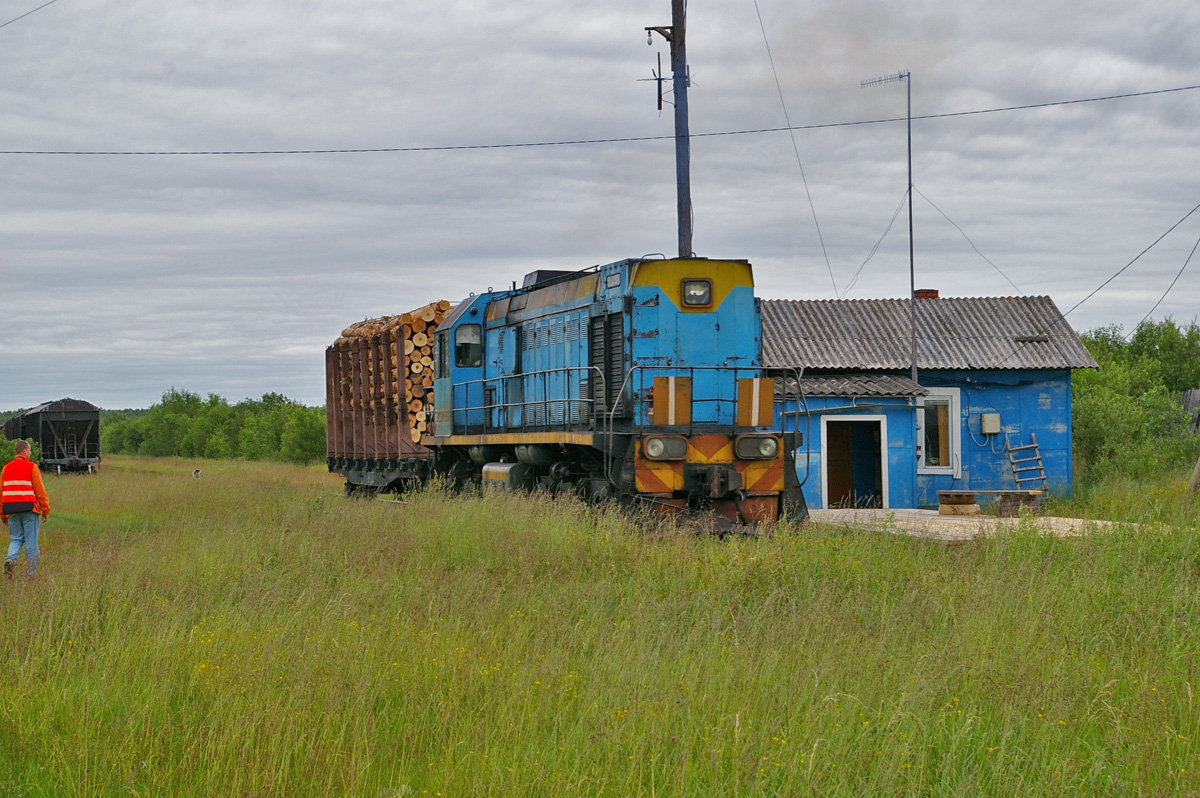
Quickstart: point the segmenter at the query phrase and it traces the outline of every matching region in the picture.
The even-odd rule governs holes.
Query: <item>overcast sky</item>
[[[476,150],[312,155],[0,155],[1,410],[72,396],[111,408],[149,406],[171,386],[236,400],[274,390],[311,405],[324,402],[323,349],[351,322],[507,284],[536,268],[570,269],[676,249],[673,143],[662,141]],[[671,135],[672,113],[657,111],[651,73],[664,43],[647,46],[644,26],[671,24],[670,0],[593,3],[376,0],[60,0],[0,30],[0,150],[189,151],[434,147]],[[1091,103],[912,122],[916,282],[948,296],[1049,295],[1066,312],[1200,203],[1200,90]],[[904,117],[905,85],[858,86],[863,79],[911,69],[914,117],[1200,85],[1200,5],[1182,0],[1063,2],[757,0],[792,126]],[[904,199],[907,166],[904,122],[798,130],[795,139],[828,255],[826,263],[791,140],[787,132],[701,137],[692,142],[696,254],[751,260],[760,296],[777,298],[902,297],[909,291],[907,217],[902,211],[874,257],[863,265]],[[784,113],[753,0],[698,0],[688,9],[692,134],[784,127]],[[1078,332],[1105,324],[1136,325],[1167,289],[1200,236],[1199,212],[1068,318]],[[1200,263],[1192,263],[1153,315],[1191,322],[1200,304]],[[27,12],[44,0],[0,0],[0,23]],[[957,224],[994,268],[935,207]]]

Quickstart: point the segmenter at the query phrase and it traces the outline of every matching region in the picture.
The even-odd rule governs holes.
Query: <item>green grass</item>
[[[697,536],[648,520],[542,498],[448,496],[432,491],[401,504],[342,499],[338,481],[318,469],[255,463],[109,458],[98,476],[47,478],[55,512],[43,533],[42,579],[0,583],[0,794],[50,796],[168,795],[531,796],[1200,795],[1200,724],[1193,692],[1200,679],[1200,541],[1194,528],[1132,527],[1088,538],[1057,540],[1030,532],[954,547],[887,534],[806,526],[759,538]]]

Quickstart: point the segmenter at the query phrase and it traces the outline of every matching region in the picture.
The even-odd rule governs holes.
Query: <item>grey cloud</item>
[[[323,400],[323,347],[354,320],[509,283],[533,268],[578,267],[675,248],[673,150],[670,141],[566,147],[359,155],[172,157],[3,156],[6,189],[0,195],[0,264],[6,289],[23,300],[0,321],[0,335],[25,338],[0,386],[0,408],[72,395],[110,406],[148,405],[170,386],[240,398],[277,390],[312,404]],[[671,134],[671,111],[658,115],[649,76],[662,42],[646,47],[643,26],[669,24],[670,6],[619,0],[599,8],[537,0],[519,4],[363,0],[255,3],[136,0],[127,4],[58,3],[0,31],[2,149],[267,149],[463,145]],[[1046,3],[818,2],[759,1],[793,124],[903,116],[904,87],[858,88],[860,79],[912,69],[914,114],[939,113],[1193,84],[1200,13],[1181,1],[1148,8],[1106,2],[1088,11]],[[1195,205],[1194,93],[1113,102],[914,123],[914,182],[1026,293],[1051,295],[1065,311]],[[767,297],[834,296],[788,135],[695,138],[692,163],[697,250],[704,255],[749,258]],[[844,289],[886,226],[905,190],[904,125],[890,124],[796,132],[797,142],[839,290]],[[753,5],[692,0],[689,25],[693,132],[782,126],[784,118]],[[1007,294],[1013,290],[920,195],[914,204],[918,282],[954,295]],[[1196,217],[1070,318],[1077,328],[1136,323],[1165,289],[1200,233]],[[903,213],[849,296],[903,296],[907,291],[907,219]],[[1200,301],[1196,279],[1187,273],[1157,313],[1189,320]]]

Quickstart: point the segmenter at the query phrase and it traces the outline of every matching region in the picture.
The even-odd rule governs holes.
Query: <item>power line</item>
[[[1066,317],[1077,309],[1107,286],[1183,223],[1200,209],[1200,204],[1197,204],[1172,226],[1121,268],[1068,310],[1064,313],[1060,314],[1059,319],[1046,326],[1029,338],[1038,338],[1055,326],[1066,321]],[[1001,361],[1000,366],[1032,343],[1031,341],[1019,346],[1009,355]]]
[[[1023,291],[992,261],[982,253],[961,227],[925,195],[918,189],[914,187],[914,190],[953,226],[957,229],[973,250],[1012,286],[1017,293],[1023,295]]]
[[[50,5],[58,0],[49,0],[49,1],[40,6],[31,10],[0,25],[0,28],[5,27]]]
[[[1200,208],[1200,204],[1198,204],[1130,261],[1090,293],[1073,306],[1064,316],[1068,315],[1082,305],[1114,280],[1177,228]]]
[[[1189,264],[1197,249],[1200,245],[1200,238],[1193,247],[1187,259],[1166,290],[1160,298],[1141,320],[1125,337],[1127,341],[1136,331],[1153,313],[1173,288],[1182,274]]]
[[[402,147],[269,150],[128,151],[106,150],[0,150],[0,155],[109,156],[224,156],[400,153],[506,149],[627,143],[674,140],[674,135],[648,136],[561,140],[557,141]],[[1200,84],[1173,88],[1078,99],[918,116],[913,116],[913,120],[931,120],[1117,100],[1200,89]],[[907,116],[879,119],[701,133],[691,133],[689,138],[702,138],[747,135],[872,125],[906,121]]]
[[[891,229],[900,213],[904,208],[908,198],[907,190],[895,210],[888,224],[883,233],[874,245],[865,259],[838,298],[843,300],[856,285],[858,279],[868,262],[874,257],[882,243]]]
[[[822,234],[809,187],[791,123],[782,89],[774,62],[758,2],[754,0],[755,8],[772,72],[795,155],[800,172],[816,230],[832,284],[835,297],[838,293],[838,289]]]

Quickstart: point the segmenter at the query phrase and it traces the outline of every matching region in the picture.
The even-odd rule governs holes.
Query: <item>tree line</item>
[[[162,400],[145,411],[116,411],[104,413],[101,420],[101,452],[159,456],[201,457],[215,459],[275,460],[304,463],[320,460],[325,457],[325,416],[323,408],[305,406],[278,393],[266,393],[258,400],[247,399],[231,405],[221,395],[209,394],[206,399],[189,391],[172,388],[163,394]]]

